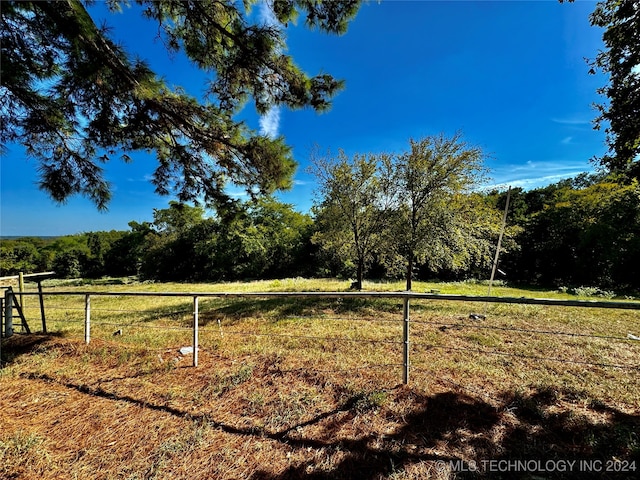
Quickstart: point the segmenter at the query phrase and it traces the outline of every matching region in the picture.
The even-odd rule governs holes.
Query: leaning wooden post
[[[85,328],[84,332],[85,336],[85,343],[88,344],[90,343],[90,313],[91,309],[90,300],[90,294],[86,294],[85,297]]]
[[[193,366],[196,367],[198,366],[198,340],[199,318],[199,310],[198,297],[194,295],[193,300],[193,317],[194,315],[193,324]]]
[[[405,296],[404,300],[403,313],[403,368],[404,366],[403,375],[403,383],[408,385],[409,379],[409,352],[410,348],[409,341],[409,298]]]

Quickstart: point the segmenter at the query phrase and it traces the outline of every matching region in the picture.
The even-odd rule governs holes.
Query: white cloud
[[[277,137],[279,133],[280,121],[280,108],[273,105],[265,115],[262,115],[259,121],[260,129],[260,134],[267,136],[272,139]],[[260,4],[258,13],[260,21],[269,26],[279,28],[279,23],[272,9],[267,0],[263,0]]]
[[[584,172],[593,172],[594,168],[587,162],[565,161],[529,161],[524,164],[516,165],[504,165],[494,169],[493,174],[495,181],[484,188],[491,189],[496,188],[505,189],[509,186],[514,187],[520,187],[526,189],[540,188],[567,178],[572,178]]]
[[[527,161],[526,163],[517,165],[509,164],[498,167],[494,171],[506,174],[510,174],[516,172],[542,172],[550,174],[550,173],[572,171],[579,169],[583,169],[587,168],[589,164],[585,162],[567,161],[562,161]]]
[[[265,135],[272,139],[277,137],[279,132],[280,120],[280,107],[275,106],[270,108],[270,110],[266,114],[261,116],[259,121],[260,129],[260,134]]]
[[[591,119],[586,119],[583,117],[574,116],[576,117],[567,117],[559,118],[555,117],[551,119],[552,122],[564,125],[572,125],[576,126],[585,125],[591,125]]]
[[[225,192],[228,196],[236,199],[245,198],[249,197],[249,196],[246,190],[237,188],[230,188],[232,189],[226,188]]]
[[[260,3],[258,12],[259,18],[261,22],[266,24],[272,26],[278,25],[278,22],[272,9],[269,4],[268,0],[264,0]]]
[[[571,136],[567,136],[569,137],[566,137],[560,142],[564,145],[568,145],[572,143],[573,137]]]
[[[551,184],[556,183],[562,180],[575,177],[586,170],[578,170],[580,171],[568,172],[566,174],[550,175],[538,177],[526,178],[509,180],[499,183],[495,183],[487,186],[486,188],[490,190],[493,189],[505,189],[508,187],[519,187],[526,190],[544,187]]]

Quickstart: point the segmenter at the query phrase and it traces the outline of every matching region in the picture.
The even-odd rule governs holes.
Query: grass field
[[[289,279],[246,283],[210,284],[145,284],[116,280],[93,283],[48,281],[44,291],[109,291],[120,295],[91,297],[91,343],[84,345],[84,296],[45,296],[48,334],[17,335],[3,340],[0,379],[0,478],[210,479],[360,478],[364,479],[489,478],[636,478],[640,467],[640,342],[627,339],[628,333],[640,335],[640,311],[411,300],[409,385],[403,385],[402,301],[398,299],[200,298],[199,367],[192,367],[192,356],[178,351],[192,342],[192,297],[130,297],[124,292],[346,291],[348,281]],[[415,283],[413,291],[486,295],[487,285],[471,282]],[[576,298],[559,292],[523,290],[494,285],[492,295],[513,297]],[[38,298],[25,295],[25,311],[32,330],[40,330]],[[365,282],[365,291],[401,291],[403,284]],[[485,320],[470,320],[470,312],[486,314]]]

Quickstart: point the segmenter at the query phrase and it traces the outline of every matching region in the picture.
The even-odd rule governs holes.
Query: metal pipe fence
[[[261,331],[256,325],[252,329],[232,323],[223,329],[220,317],[216,321],[220,335],[258,338],[267,337],[275,339],[333,343],[368,344],[380,347],[398,348],[401,352],[398,357],[401,362],[379,363],[366,366],[372,368],[402,366],[402,383],[409,384],[412,356],[431,350],[517,359],[556,362],[586,366],[639,370],[637,349],[640,345],[631,335],[586,332],[483,323],[455,313],[449,318],[430,318],[425,312],[436,302],[447,304],[490,304],[523,305],[527,308],[568,307],[582,309],[615,309],[635,312],[640,310],[640,302],[620,302],[593,300],[573,300],[476,296],[410,292],[114,292],[57,291],[44,293],[48,303],[40,302],[44,320],[44,311],[64,311],[67,315],[55,322],[82,325],[85,343],[90,344],[95,327],[174,330],[189,333],[194,367],[198,366],[201,326],[208,332],[200,316],[209,312],[201,307],[203,301],[292,299],[345,301],[369,299],[400,302],[388,315],[350,315],[346,317],[338,314],[306,316],[302,315],[281,316],[285,319],[311,319],[324,322],[378,322],[387,324],[392,328],[401,323],[401,334],[390,332],[388,337],[369,338],[359,331],[350,338],[344,328],[338,329],[343,335],[317,335],[310,333],[280,333],[272,331]],[[442,344],[421,330],[434,327],[440,332],[476,331],[508,333],[514,335],[534,337],[539,336],[565,338],[574,341],[626,342],[632,345],[632,354],[628,363],[574,358],[560,358],[550,354],[521,351],[503,351],[492,345],[470,345],[465,336],[459,344]],[[137,297],[151,297],[176,300],[150,311],[133,308],[117,308],[116,302]],[[7,290],[4,300],[4,332],[7,332],[7,322],[12,322],[12,306],[16,300],[13,292]],[[22,292],[24,296],[39,295],[43,299],[43,292]],[[66,304],[52,304],[56,298],[66,299]],[[417,364],[414,371],[425,371],[424,367]],[[190,301],[190,306],[186,308],[182,299]],[[159,320],[166,320],[161,324],[154,324]],[[109,303],[102,305],[107,298]]]

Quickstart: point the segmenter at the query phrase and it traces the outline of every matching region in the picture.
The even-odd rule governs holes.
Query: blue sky
[[[394,1],[365,3],[345,35],[339,37],[305,29],[301,24],[287,29],[288,51],[308,74],[327,72],[346,81],[346,88],[335,98],[331,111],[319,115],[310,110],[290,111],[281,109],[263,126],[285,136],[299,165],[292,190],[278,195],[283,201],[294,204],[299,211],[307,211],[313,202],[314,179],[306,170],[309,154],[316,145],[323,150],[343,150],[348,154],[406,151],[410,140],[441,133],[452,135],[460,130],[466,141],[485,150],[491,179],[487,186],[506,185],[536,188],[595,168],[589,159],[605,153],[604,132],[592,130],[592,119],[597,115],[591,104],[604,100],[595,91],[606,83],[606,77],[589,75],[585,58],[593,58],[602,46],[602,31],[589,25],[588,16],[596,4],[588,0],[567,4],[550,1],[447,1]],[[152,221],[153,208],[166,208],[171,198],[156,195],[147,179],[155,167],[153,156],[134,154],[132,165],[114,161],[106,166],[107,177],[113,186],[113,198],[106,213],[98,212],[91,202],[78,196],[59,206],[37,189],[36,160],[25,158],[22,147],[9,144],[9,151],[2,159],[0,174],[0,235],[60,235],[99,230],[126,229],[129,221]],[[131,10],[111,16],[100,3],[90,11],[113,26],[113,36],[131,52],[144,59],[171,84],[181,85],[198,97],[204,90],[204,77],[181,56],[168,57],[161,44],[153,38],[158,28]],[[250,104],[240,115],[257,131],[262,123]],[[240,190],[230,188],[231,194],[242,195]]]

